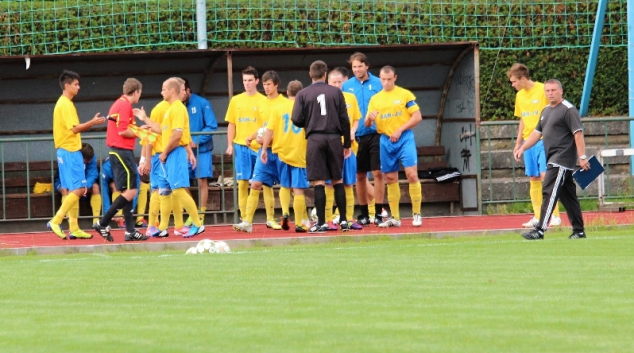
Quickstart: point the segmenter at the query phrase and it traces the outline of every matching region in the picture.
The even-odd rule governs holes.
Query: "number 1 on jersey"
[[[327,115],[326,108],[325,94],[320,94],[317,98],[317,102],[319,103],[321,110],[321,115],[323,116]]]

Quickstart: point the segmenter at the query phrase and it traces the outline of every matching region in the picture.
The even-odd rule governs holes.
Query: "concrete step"
[[[608,135],[628,135],[629,131],[629,122],[625,121],[612,121],[610,122],[582,122],[584,130],[584,134],[586,137],[595,136],[604,136],[607,128]],[[517,135],[518,125],[499,125],[489,126],[485,124],[480,127],[480,132],[481,140],[484,141],[489,138],[494,139],[514,139]]]

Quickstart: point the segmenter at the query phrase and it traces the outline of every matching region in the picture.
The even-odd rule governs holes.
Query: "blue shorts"
[[[197,159],[196,167],[192,171],[190,167],[190,179],[211,178],[213,177],[212,158],[212,151],[204,152],[198,152],[194,149],[193,152]]]
[[[60,148],[56,150],[61,187],[71,191],[86,187],[87,187],[87,184],[85,176],[85,166],[83,157],[80,151],[70,152],[64,149]]]
[[[275,184],[280,184],[280,178],[278,170],[278,163],[279,159],[276,154],[272,153],[271,149],[268,149],[267,152],[268,159],[266,164],[262,163],[261,159],[257,158],[255,165],[253,174],[252,181],[258,181],[267,186],[271,187]]]
[[[164,177],[159,182],[159,189],[168,188],[174,190],[176,189],[190,186],[189,179],[189,175],[187,155],[186,149],[182,146],[178,146],[169,153],[165,163],[161,165]]]
[[[278,169],[280,180],[280,186],[287,188],[308,189],[309,187],[309,181],[308,183],[306,168],[303,168],[292,166],[278,159]]]
[[[357,171],[357,158],[355,154],[351,152],[351,156],[345,159],[344,158],[342,173],[342,181],[345,186],[355,185],[357,181],[356,177]],[[329,180],[325,180],[327,185],[331,185],[333,181]],[[372,175],[372,173],[368,171],[368,175]]]
[[[159,187],[159,180],[161,177],[162,172],[161,163],[159,159],[159,157],[160,153],[157,153],[152,156],[151,161],[151,168],[149,178],[150,176],[150,182],[151,190],[157,190]]]
[[[524,152],[525,175],[531,177],[540,177],[541,173],[545,173],[547,168],[545,153],[545,149],[543,144],[543,140],[539,140],[535,145]]]
[[[381,172],[385,173],[396,172],[399,170],[399,161],[405,168],[409,167],[416,166],[418,161],[416,145],[413,133],[410,129],[402,133],[400,139],[396,143],[392,143],[389,136],[382,134],[380,141],[380,150]]]
[[[234,143],[234,165],[236,172],[236,180],[250,180],[252,177],[254,171],[254,167],[258,159],[258,154],[252,150],[248,147]]]

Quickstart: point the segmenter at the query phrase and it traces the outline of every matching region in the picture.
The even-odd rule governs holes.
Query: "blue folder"
[[[604,167],[602,165],[595,156],[591,156],[588,160],[590,165],[590,169],[586,171],[580,168],[575,171],[572,176],[580,187],[584,190],[601,174],[605,171]]]

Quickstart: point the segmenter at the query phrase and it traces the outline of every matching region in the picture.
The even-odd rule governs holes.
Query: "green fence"
[[[0,222],[31,220],[48,220],[56,213],[61,195],[56,191],[34,194],[34,186],[36,182],[53,184],[53,176],[57,166],[55,149],[52,136],[28,137],[14,138],[0,138],[0,186],[2,193],[2,198]],[[237,190],[220,183],[218,187],[220,198],[220,210],[207,210],[205,214],[213,217],[213,223],[237,223],[238,216],[237,209],[227,209],[226,194],[230,194],[233,199],[233,205],[237,205]],[[89,134],[82,135],[82,140],[92,145],[99,160],[99,167],[108,154],[105,142],[105,134]],[[224,176],[225,171],[233,168],[233,159],[225,160],[225,154],[220,154],[220,161],[217,171]],[[193,132],[192,136],[203,135],[217,135],[225,137],[227,132],[217,132],[207,133]],[[46,160],[43,159],[41,151],[45,151]],[[82,219],[92,218],[92,216],[83,216]],[[147,212],[143,211],[142,215],[147,216]]]
[[[566,48],[588,47],[591,42],[598,0],[509,0],[505,1],[461,0],[432,1],[423,0],[206,0],[206,30],[210,48],[254,48],[437,43],[463,41],[478,41],[483,49],[503,48],[508,49]],[[6,0],[0,2],[0,55],[32,55],[104,51],[196,49],[196,0]],[[626,0],[610,0],[608,6],[602,38],[602,46],[627,46]]]
[[[504,147],[515,145],[518,121],[493,121],[483,122],[480,129],[482,161],[486,160],[481,166],[482,184],[480,190],[482,190],[482,205],[504,204],[520,202],[531,202],[528,198],[519,196],[519,186],[528,184],[528,180],[523,171],[523,162],[515,162],[511,150]],[[631,158],[623,157],[619,160],[607,158],[603,161],[606,169],[605,182],[605,199],[612,200],[634,198],[634,185],[632,179],[632,171]],[[608,118],[582,118],[582,124],[595,123],[601,125],[602,135],[595,131],[592,135],[586,135],[586,151],[596,149],[597,155],[601,149],[623,148],[624,140],[629,141],[629,135],[615,134],[612,128],[615,123],[628,123],[634,119],[626,117],[610,117]],[[503,169],[510,170],[511,188],[510,197],[498,197],[503,194],[495,190],[496,185],[492,180],[503,178],[495,178],[495,173]],[[505,146],[497,150],[508,154],[511,166],[499,167],[504,162],[494,163],[495,144]],[[508,138],[492,138],[494,129],[499,129],[505,127],[510,129],[503,134],[507,136],[512,132]],[[590,186],[579,199],[598,199],[594,192],[590,193],[587,190],[594,190],[598,181],[594,181],[595,187]],[[610,142],[610,136],[617,141],[617,145]],[[587,143],[591,138],[595,143]],[[483,184],[488,180],[488,187]],[[613,170],[621,172],[617,175]],[[622,136],[616,139],[615,136]]]

